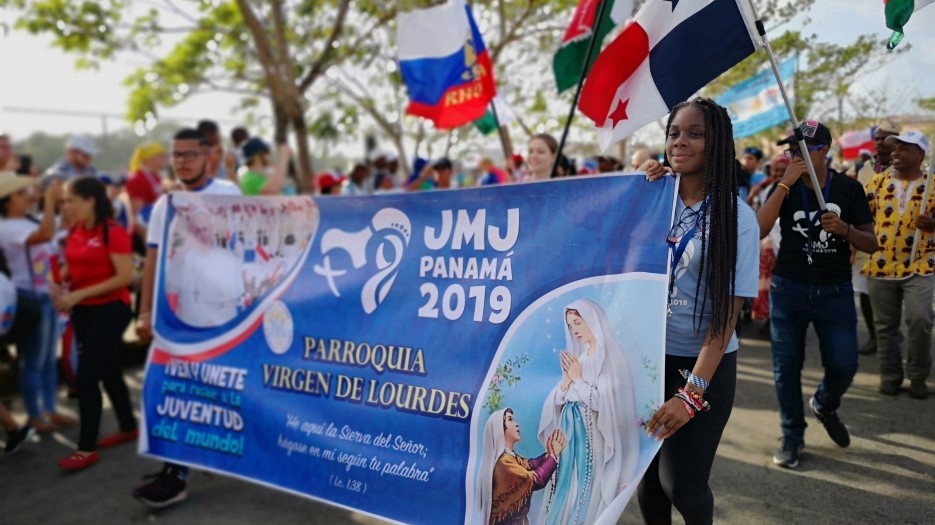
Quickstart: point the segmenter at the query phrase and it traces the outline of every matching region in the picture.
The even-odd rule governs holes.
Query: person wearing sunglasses
[[[836,412],[856,372],[858,364],[856,313],[853,295],[851,263],[851,247],[870,254],[877,249],[877,240],[873,230],[873,218],[862,186],[855,180],[828,168],[826,160],[833,139],[829,128],[816,121],[803,121],[799,127],[804,137],[808,152],[801,151],[794,133],[777,144],[788,146],[785,155],[791,160],[781,179],[757,213],[761,238],[767,237],[778,217],[782,239],[773,272],[770,294],[771,338],[775,384],[779,403],[782,435],[780,447],[773,457],[774,463],[784,468],[796,468],[804,446],[805,423],[801,379],[807,328],[812,323],[818,336],[825,374],[809,404],[812,411],[838,446],[847,447],[850,442],[849,434]],[[808,154],[814,166],[819,187],[814,189],[806,167],[804,154]],[[825,210],[819,208],[817,191],[821,192],[826,203]]]

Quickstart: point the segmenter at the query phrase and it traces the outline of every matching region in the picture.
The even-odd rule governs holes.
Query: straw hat
[[[11,171],[0,172],[0,198],[4,198],[20,191],[26,188],[36,185],[39,181],[29,176],[20,176]]]

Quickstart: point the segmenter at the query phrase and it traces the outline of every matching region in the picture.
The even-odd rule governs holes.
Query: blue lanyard
[[[675,277],[677,266],[695,233],[698,229],[699,224],[706,210],[708,199],[706,198],[701,207],[692,225],[682,236],[680,240],[676,243],[676,239],[672,237],[666,238],[669,245],[671,256],[671,263],[669,285],[668,289],[669,303],[667,311],[667,316],[671,316],[671,302],[673,297]]]
[[[814,249],[812,235],[813,220],[811,218],[808,205],[808,191],[806,190],[804,182],[799,181],[799,185],[801,198],[809,233],[806,245],[807,261],[810,266],[813,262],[812,254]],[[829,171],[825,185],[822,191],[826,205],[829,199],[832,175],[834,174]]]

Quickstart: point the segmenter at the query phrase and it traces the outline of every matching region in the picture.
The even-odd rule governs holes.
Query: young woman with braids
[[[138,429],[117,354],[117,347],[131,317],[129,287],[132,277],[131,242],[128,233],[113,220],[113,211],[104,184],[95,178],[83,177],[69,182],[66,187],[63,210],[73,226],[69,233],[64,252],[66,267],[63,277],[69,284],[67,294],[55,289],[53,294],[57,309],[70,312],[78,345],[78,386],[81,426],[78,450],[57,464],[65,470],[80,470],[95,463],[100,459],[95,449],[137,439]],[[120,431],[98,442],[102,402],[99,385],[102,381],[120,425]]]
[[[666,125],[666,165],[680,177],[674,223],[667,239],[673,261],[670,282],[670,315],[667,321],[665,369],[665,401],[645,426],[650,435],[665,440],[638,487],[638,498],[644,521],[649,524],[670,524],[673,505],[688,525],[712,523],[714,504],[708,480],[715,453],[732,408],[736,381],[736,351],[739,343],[733,331],[745,299],[757,296],[759,252],[759,229],[753,211],[738,196],[737,173],[731,121],[725,109],[709,99],[699,98],[675,106]],[[667,168],[654,161],[644,166],[652,180],[661,177]]]

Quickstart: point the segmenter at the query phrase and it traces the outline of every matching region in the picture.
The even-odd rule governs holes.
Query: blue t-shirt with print
[[[670,299],[671,315],[667,320],[666,355],[693,357],[698,355],[711,322],[711,302],[709,297],[704,312],[697,312],[701,315],[700,330],[696,332],[693,315],[695,308],[695,293],[699,278],[701,245],[701,232],[696,228],[679,261],[674,264],[675,279],[673,295]],[[756,297],[758,293],[759,267],[759,226],[754,212],[744,201],[738,200],[738,234],[735,285],[734,295],[738,297]],[[703,202],[687,208],[680,198],[676,198],[675,223],[684,225],[672,232],[682,236],[691,226],[694,217],[700,212]],[[737,351],[738,346],[737,336],[733,334],[725,352]],[[698,293],[699,303],[707,292],[703,279]]]

